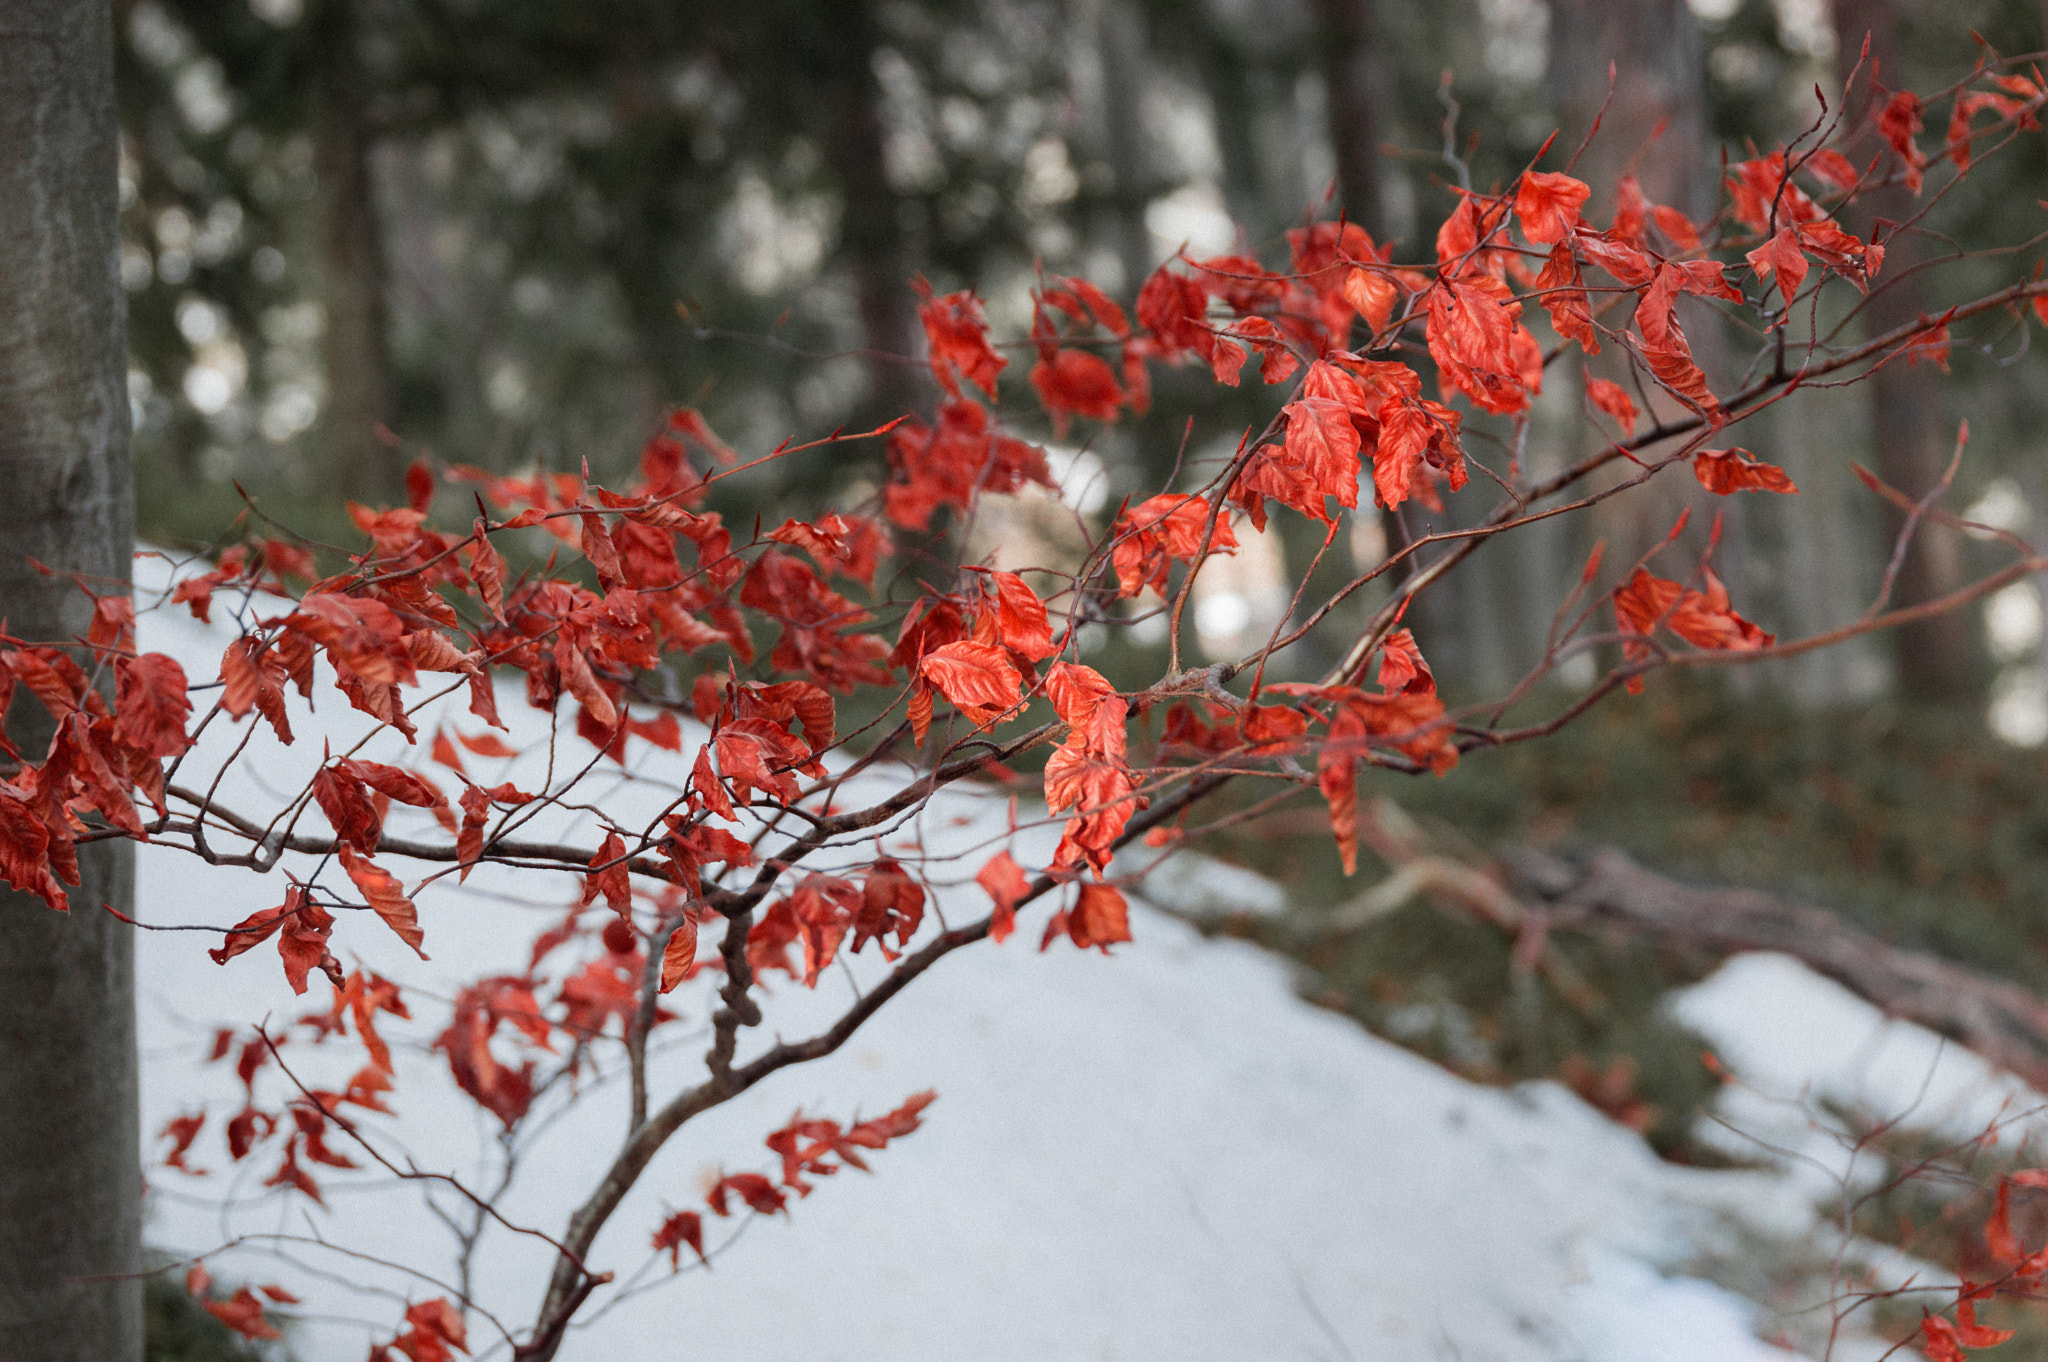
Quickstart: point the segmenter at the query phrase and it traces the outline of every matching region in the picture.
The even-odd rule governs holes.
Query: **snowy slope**
[[[1790,1356],[1755,1339],[1751,1305],[1681,1271],[1697,1253],[1761,1233],[1798,1237],[1815,1226],[1802,1187],[1773,1172],[1709,1173],[1661,1165],[1639,1139],[1550,1084],[1507,1092],[1471,1085],[1298,1000],[1280,963],[1242,943],[1204,941],[1173,920],[1138,907],[1134,942],[1111,957],[1034,946],[1041,907],[1012,941],[951,956],[828,1061],[787,1072],[689,1126],[656,1161],[598,1244],[597,1258],[638,1290],[601,1296],[562,1354],[576,1358],[1208,1359],[1303,1358],[1733,1362]],[[151,1241],[192,1253],[250,1234],[273,1235],[209,1259],[218,1276],[281,1282],[307,1299],[293,1348],[304,1359],[352,1358],[453,1271],[452,1237],[414,1185],[362,1174],[327,1177],[328,1212],[259,1187],[275,1156],[232,1168],[212,1135],[192,1158],[210,1177],[153,1172]],[[468,891],[432,891],[420,901],[431,964],[421,964],[372,918],[347,917],[335,946],[406,985],[421,1018],[386,1028],[400,1052],[399,1121],[376,1128],[424,1168],[472,1175],[492,1157],[494,1123],[458,1094],[426,1048],[442,1023],[431,1000],[466,975],[524,968],[524,946],[574,892],[555,877],[477,873]],[[142,935],[145,1135],[202,1104],[219,1122],[240,1104],[234,1077],[196,1055],[214,1026],[290,1019],[325,991],[294,1000],[267,945],[216,968],[193,932]],[[646,1244],[667,1209],[697,1204],[708,1176],[771,1163],[759,1140],[797,1108],[842,1118],[881,1111],[926,1086],[941,1093],[922,1130],[875,1156],[875,1174],[829,1178],[784,1218],[749,1222],[709,1271],[671,1277]],[[504,1205],[508,1218],[555,1229],[591,1184],[626,1123],[623,1084],[599,1084],[525,1153]],[[145,847],[138,914],[149,923],[225,925],[281,899],[281,883]],[[328,691],[288,751],[261,734],[220,788],[227,803],[254,809],[313,769],[323,731],[339,746],[364,726]],[[548,1253],[531,1240],[494,1230],[482,1242],[474,1295],[509,1328],[530,1323]],[[974,846],[958,873],[965,880],[1005,830],[1002,804],[962,795],[919,827],[927,852]],[[216,675],[224,634],[160,612],[144,616],[144,645],[179,655],[196,683]],[[703,979],[683,990],[655,1086],[672,1090],[700,1067],[706,999]],[[827,979],[816,994],[781,987],[761,1031],[807,1035],[847,1002],[847,984]],[[1733,1062],[1745,1064],[1740,998],[1716,1020],[1712,982],[1690,1000]],[[314,1085],[338,1081],[360,1057],[299,1047],[286,1052]],[[524,743],[547,731],[510,692],[502,708]],[[978,917],[986,900],[968,883],[940,908]],[[1050,850],[1043,830],[1019,837],[1019,859]],[[338,1250],[402,1261],[427,1277],[411,1277]],[[629,785],[617,797],[639,809],[661,793]],[[211,734],[195,765],[218,760],[226,732]],[[471,1324],[480,1352],[496,1335],[481,1318]]]

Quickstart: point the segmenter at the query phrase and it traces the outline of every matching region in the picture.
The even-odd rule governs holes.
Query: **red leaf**
[[[468,1353],[466,1334],[459,1311],[444,1297],[413,1304],[405,1313],[405,1321],[416,1335],[440,1339],[460,1352]],[[407,1352],[414,1362],[430,1362],[426,1355]],[[396,1346],[405,1348],[402,1338]]]
[[[1332,830],[1346,877],[1355,873],[1357,853],[1357,753],[1367,735],[1360,717],[1348,707],[1340,707],[1332,719],[1325,742],[1318,752],[1318,786],[1327,803]]]
[[[449,739],[446,731],[437,729],[432,740],[430,755],[432,760],[447,767],[466,779],[466,767],[454,745]]]
[[[1561,338],[1576,341],[1587,354],[1599,353],[1600,347],[1589,302],[1577,261],[1569,241],[1560,241],[1553,249],[1535,283],[1540,303],[1550,315],[1553,326]]]
[[[1924,1342],[1924,1349],[1930,1362],[1967,1362],[1954,1326],[1947,1320],[1939,1316],[1930,1315],[1923,1318],[1921,1325]]]
[[[305,994],[309,973],[316,968],[323,970],[339,986],[342,971],[327,947],[334,921],[332,915],[312,901],[307,890],[298,885],[288,891],[278,946],[287,980],[296,994]]]
[[[26,801],[5,790],[0,790],[0,876],[17,890],[42,897],[51,908],[61,912],[68,911],[68,901],[52,867],[50,832]]]
[[[519,755],[518,751],[511,747],[496,735],[488,732],[473,737],[457,731],[454,735],[457,742],[474,754],[489,758],[512,758]]]
[[[1388,636],[1382,644],[1379,684],[1388,694],[1436,694],[1436,687],[1432,673],[1421,653],[1411,630],[1403,628]]]
[[[125,595],[93,596],[94,604],[92,617],[88,627],[87,640],[94,649],[116,653],[132,653],[135,649],[134,606],[132,597]]]
[[[1587,396],[1594,406],[1615,420],[1625,435],[1632,435],[1638,419],[1638,414],[1630,397],[1618,384],[1607,380],[1589,376],[1586,381]]]
[[[1136,596],[1149,586],[1163,597],[1166,593],[1171,561],[1190,561],[1199,553],[1212,505],[1200,495],[1170,494],[1158,495],[1124,511],[1113,528],[1113,558],[1121,596]],[[1211,553],[1234,553],[1239,548],[1227,516],[1218,515],[1210,548]]]
[[[262,1302],[251,1289],[243,1287],[228,1302],[202,1301],[202,1307],[238,1335],[253,1340],[274,1340],[282,1337],[281,1333],[264,1318]]]
[[[698,937],[698,924],[686,914],[671,934],[664,951],[659,991],[665,993],[670,991],[688,976],[695,962]]]
[[[1445,383],[1463,392],[1484,410],[1496,414],[1512,414],[1525,410],[1534,387],[1521,364],[1519,335],[1527,335],[1517,324],[1521,306],[1500,281],[1480,274],[1458,279],[1440,279],[1430,292],[1425,339]]]
[[[1918,96],[1908,91],[1899,91],[1892,95],[1878,116],[1879,131],[1902,162],[1906,187],[1915,195],[1920,194],[1923,184],[1923,169],[1927,161],[1913,141],[1913,136],[1922,130],[1922,103]]]
[[[987,730],[997,717],[1021,701],[1021,676],[1000,647],[971,641],[961,641],[942,646],[925,655],[919,664],[919,674],[955,705],[958,711],[981,729]]]
[[[1972,1285],[1966,1281],[1962,1284],[1955,1325],[1955,1332],[1960,1343],[1968,1348],[1985,1348],[1998,1346],[2014,1337],[2016,1330],[1999,1330],[1980,1325],[1976,1321]],[[1990,1287],[1973,1289],[1988,1296]]]
[[[652,1246],[658,1251],[667,1251],[671,1257],[672,1269],[680,1270],[679,1254],[681,1246],[687,1244],[700,1260],[709,1266],[704,1250],[701,1217],[695,1211],[682,1211],[670,1217],[658,1228],[653,1237]]]
[[[117,728],[122,738],[131,746],[153,757],[177,757],[188,747],[185,729],[191,711],[185,672],[175,660],[161,653],[147,653],[135,658],[120,658],[117,662]]]
[[[435,480],[431,469],[423,460],[415,460],[408,466],[405,476],[405,483],[409,507],[415,512],[426,513],[431,505],[435,490]]]
[[[1112,885],[1086,881],[1080,887],[1077,902],[1069,912],[1067,928],[1071,940],[1079,948],[1098,947],[1106,954],[1110,944],[1132,940],[1129,930],[1127,904],[1121,892]]]
[[[1076,415],[1103,421],[1114,421],[1125,396],[1110,365],[1097,354],[1073,349],[1061,349],[1035,363],[1029,378],[1046,410],[1053,416],[1055,431],[1064,434],[1069,417]]]
[[[160,1133],[158,1138],[171,1138],[174,1142],[173,1148],[164,1158],[164,1166],[177,1168],[196,1176],[203,1175],[205,1170],[191,1168],[183,1159],[206,1122],[206,1115],[202,1112],[178,1117],[168,1122]],[[193,1294],[202,1294],[206,1286],[202,1283]],[[194,1270],[204,1276],[204,1268],[196,1265]]]
[[[950,396],[959,397],[958,379],[964,378],[992,398],[996,396],[998,375],[1008,362],[987,341],[987,325],[980,302],[969,290],[936,297],[921,278],[917,283],[924,300],[918,309],[930,344],[930,361],[934,377]]]
[[[766,1215],[782,1211],[786,1204],[786,1195],[764,1176],[754,1173],[737,1173],[722,1177],[707,1195],[707,1202],[715,1213],[721,1216],[730,1215],[729,1196],[736,1195],[754,1212]]]
[[[1521,176],[1515,199],[1515,211],[1529,240],[1541,244],[1559,243],[1579,220],[1579,213],[1591,192],[1588,185],[1566,174],[1529,171]]]
[[[361,779],[345,769],[346,758],[343,763],[322,767],[312,782],[313,795],[340,843],[354,847],[367,855],[374,853],[381,838],[382,820],[369,798],[366,785]]]
[[[604,840],[590,862],[592,869],[586,874],[582,902],[587,905],[602,893],[609,907],[622,915],[630,915],[631,903],[630,873],[625,861],[625,846],[617,831],[608,830]]]
[[[997,571],[988,574],[988,581],[995,587],[998,631],[1003,646],[1032,661],[1040,660],[1054,653],[1051,625],[1045,606],[1022,578],[1013,573]]]
[[[260,712],[272,726],[280,741],[288,745],[293,741],[286,713],[281,685],[283,666],[269,650],[253,658],[248,639],[237,639],[229,645],[222,659],[221,678],[224,684],[221,706],[234,719],[245,717],[252,708]]]
[[[1022,869],[1006,850],[999,852],[986,863],[976,875],[976,882],[989,894],[995,905],[991,918],[990,937],[1000,943],[1015,930],[1015,906],[1029,891],[1029,883]]]
[[[1800,247],[1799,236],[1793,225],[1789,224],[1762,245],[1748,252],[1746,258],[1760,278],[1774,278],[1785,306],[1789,309],[1803,283],[1810,267]]]
[[[1704,572],[1706,592],[1695,591],[1637,568],[1631,579],[1614,593],[1617,621],[1622,630],[1647,637],[1658,623],[1694,645],[1708,650],[1754,651],[1769,647],[1775,638],[1733,612],[1724,586],[1710,571]],[[1645,643],[1625,643],[1623,656],[1631,662],[1648,658],[1652,653]],[[1640,678],[1631,678],[1630,690],[1640,691]]]
[[[418,924],[415,905],[405,895],[399,881],[388,872],[366,859],[359,857],[347,842],[339,846],[338,856],[345,871],[368,900],[369,904],[394,932],[424,960],[428,959],[422,948],[423,933]]]
[[[1323,498],[1334,496],[1340,505],[1349,508],[1357,505],[1357,486],[1361,468],[1361,436],[1343,403],[1313,396],[1287,405],[1282,411],[1287,420],[1284,450],[1289,463],[1303,474],[1307,495],[1291,506],[1314,519],[1329,521]]]
[[[433,786],[417,775],[386,764],[344,757],[336,763],[337,768],[388,798],[414,807],[433,808],[445,803],[445,799]]]
[[[1375,334],[1384,329],[1391,319],[1394,307],[1399,299],[1399,290],[1388,272],[1382,269],[1352,268],[1346,272],[1342,288],[1343,296],[1367,323]]]
[[[2007,1265],[2016,1264],[2026,1255],[2011,1226],[2010,1205],[2011,1179],[2001,1179],[1996,1191],[1994,1210],[1984,1229],[1987,1250],[1994,1260]]]
[[[1693,464],[1697,480],[1709,491],[1722,496],[1741,490],[1760,490],[1790,494],[1798,490],[1782,468],[1754,460],[1746,449],[1732,448],[1724,450],[1701,450],[1696,453]]]

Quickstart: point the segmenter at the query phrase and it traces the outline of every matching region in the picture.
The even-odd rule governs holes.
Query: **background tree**
[[[0,284],[0,542],[0,616],[13,641],[61,645],[101,629],[82,581],[106,599],[109,620],[126,608],[132,537],[124,312],[120,288],[113,35],[107,6],[49,1],[15,6],[0,45]],[[132,935],[101,904],[126,909],[132,901],[132,849],[117,841],[79,848],[70,913],[54,913],[36,897],[0,887],[0,1354],[27,1360],[137,1357],[142,1348],[142,1299],[139,1270],[140,1180]],[[9,686],[4,753],[8,780],[25,779],[17,757],[50,749],[58,718]],[[112,698],[111,676],[94,668],[104,696]]]

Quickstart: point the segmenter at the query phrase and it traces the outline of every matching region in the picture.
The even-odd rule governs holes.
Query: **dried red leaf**
[[[1790,494],[1798,490],[1784,470],[1776,466],[1756,461],[1746,449],[1733,448],[1722,450],[1699,450],[1692,462],[1697,479],[1708,491],[1721,495],[1743,490],[1759,490]]]

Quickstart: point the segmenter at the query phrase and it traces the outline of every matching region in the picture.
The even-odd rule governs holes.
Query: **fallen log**
[[[1695,887],[1648,870],[1620,851],[1604,848],[1580,866],[1541,852],[1519,849],[1502,855],[1519,897],[1541,903],[1552,927],[1598,921],[1720,952],[1767,950],[1785,953],[1844,986],[1892,1017],[1915,1023],[1959,1043],[2038,1090],[2048,1092],[2048,1003],[2027,989],[1932,954],[1896,946],[1825,910],[1792,903],[1754,889]]]

